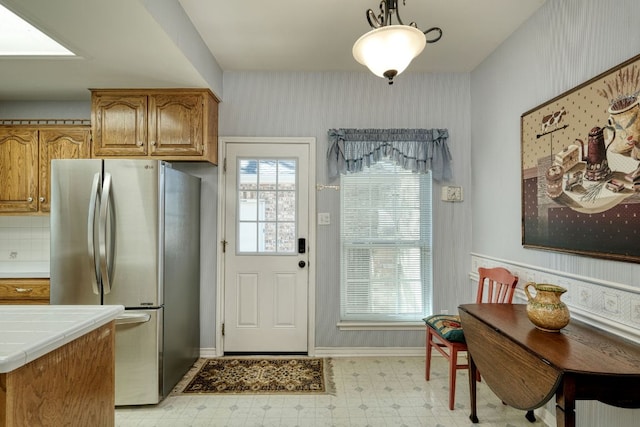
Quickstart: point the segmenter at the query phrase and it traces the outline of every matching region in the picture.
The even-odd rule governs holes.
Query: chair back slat
[[[478,290],[476,303],[512,303],[513,298],[518,281],[518,277],[512,274],[506,269],[501,267],[489,268],[480,267],[478,270],[479,275]],[[484,299],[485,292],[487,297]]]

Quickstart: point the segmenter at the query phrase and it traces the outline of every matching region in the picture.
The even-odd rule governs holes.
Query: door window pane
[[[239,253],[296,254],[297,184],[297,159],[255,159],[238,158],[238,187],[237,192],[238,198],[237,227],[239,231],[237,248]]]
[[[250,222],[241,222],[238,228],[239,232],[238,247],[238,252],[256,252],[257,248],[257,230],[256,223]]]

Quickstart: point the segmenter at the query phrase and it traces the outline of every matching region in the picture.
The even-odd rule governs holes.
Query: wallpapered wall
[[[451,150],[453,157],[453,183],[468,189],[470,185],[469,74],[421,74],[403,73],[391,87],[385,81],[368,73],[329,72],[319,73],[272,72],[226,72],[224,78],[224,101],[220,106],[220,136],[310,136],[316,138],[317,180],[318,184],[340,184],[327,181],[326,155],[328,146],[327,130],[332,128],[449,128]],[[339,199],[339,193],[333,190],[323,190],[316,193],[317,211],[331,213],[331,225],[317,227],[316,326],[316,346],[323,348],[348,347],[424,347],[424,331],[339,331],[336,325],[339,320]],[[433,206],[434,284],[434,311],[444,309],[454,312],[459,302],[473,299],[468,277],[470,242],[470,212],[472,192],[465,192],[466,201],[459,203],[441,202],[436,195]],[[440,186],[435,184],[433,194],[440,195]]]
[[[638,42],[640,34],[637,18],[640,14],[640,3],[633,0],[622,0],[612,3],[605,0],[549,1],[471,74],[472,162],[472,176],[475,196],[473,200],[472,218],[474,262],[503,264],[521,270],[526,279],[559,281],[568,288],[566,296],[573,313],[583,315],[604,327],[617,328],[638,340],[640,326],[633,307],[640,303],[640,265],[523,248],[521,244],[520,115],[640,53]],[[606,425],[627,426],[637,425],[638,410],[625,410],[591,402],[578,402],[577,425],[591,427]],[[548,403],[547,408],[554,415],[553,403]]]
[[[256,136],[277,137],[300,136],[316,138],[317,184],[340,184],[327,181],[326,156],[328,145],[327,131],[331,128],[349,127],[362,128],[449,128],[452,157],[453,179],[450,184],[461,185],[465,190],[465,201],[460,204],[439,201],[440,185],[434,184],[433,224],[434,264],[434,311],[448,310],[454,313],[460,301],[470,301],[474,295],[468,278],[471,243],[471,212],[470,147],[470,74],[437,74],[403,73],[392,86],[367,72],[355,73],[328,72],[318,73],[268,72],[226,72],[224,78],[224,99],[219,108],[219,136]],[[339,193],[332,189],[316,192],[317,211],[331,213],[331,225],[318,227],[316,261],[319,266],[316,281],[316,346],[332,349],[343,347],[411,347],[420,348],[424,346],[424,333],[422,329],[415,331],[339,331],[336,325],[339,319]],[[201,282],[201,346],[204,354],[215,354],[215,288],[216,284],[215,253],[219,239],[216,235],[217,168],[182,164],[182,168],[204,178],[202,225],[203,252]],[[0,102],[0,118],[89,118],[90,104],[86,102]]]

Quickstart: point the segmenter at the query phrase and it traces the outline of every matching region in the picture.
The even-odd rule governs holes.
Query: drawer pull
[[[30,293],[34,290],[31,288],[15,288],[15,291],[19,293]]]

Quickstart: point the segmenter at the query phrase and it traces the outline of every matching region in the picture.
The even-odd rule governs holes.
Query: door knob
[[[298,262],[298,264],[300,268],[304,268],[306,266],[306,262],[302,260]]]

